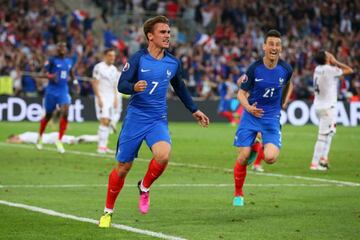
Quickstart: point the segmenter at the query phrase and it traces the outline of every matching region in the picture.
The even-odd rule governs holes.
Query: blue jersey
[[[45,68],[48,73],[56,75],[54,80],[50,80],[47,87],[46,91],[47,93],[51,92],[52,93],[59,92],[68,93],[68,77],[70,74],[71,69],[73,64],[73,61],[69,58],[63,57],[65,58],[63,58],[56,56],[57,57],[53,57],[49,58],[49,59],[45,65]]]
[[[131,119],[144,121],[148,120],[165,119],[167,118],[167,107],[166,100],[167,90],[170,82],[176,93],[187,108],[192,112],[197,111],[197,108],[188,92],[182,79],[182,73],[180,61],[166,51],[164,57],[158,60],[152,57],[146,49],[142,49],[133,55],[126,64],[123,69],[118,85],[118,91],[125,94],[131,94],[127,111],[127,117],[131,117]],[[134,87],[135,83],[141,80],[145,80],[147,83],[147,89],[143,92],[135,92]]]
[[[282,97],[282,91],[283,87],[287,84],[290,79],[292,75],[292,70],[291,66],[284,61],[279,59],[277,66],[272,69],[267,68],[263,62],[263,59],[261,59],[251,64],[246,73],[246,77],[247,76],[241,85],[241,89],[246,90],[249,94],[248,100],[250,105],[257,103],[257,108],[260,108],[264,110],[264,114],[262,118],[267,119],[280,118],[281,105]]]

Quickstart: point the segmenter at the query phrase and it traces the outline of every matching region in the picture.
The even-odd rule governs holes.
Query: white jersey
[[[19,138],[23,143],[36,144],[38,139],[39,134],[36,132],[25,132],[21,134],[19,134]],[[56,132],[52,132],[50,133],[46,133],[42,135],[42,140],[44,144],[55,144],[55,143],[58,138],[58,133]],[[62,139],[62,142],[65,144],[74,144],[76,141],[74,136],[64,135]]]
[[[320,65],[315,68],[314,75],[313,80],[314,78],[314,90],[315,92],[314,105],[316,109],[327,109],[332,107],[336,107],[338,91],[338,86],[339,78],[343,73],[342,69],[337,67],[325,64],[327,65]]]
[[[106,99],[111,99],[112,103],[113,101],[115,92],[117,88],[117,84],[120,76],[120,73],[114,65],[108,65],[103,61],[97,64],[96,64],[93,70],[93,78],[94,78],[99,81],[98,87],[100,96],[101,96]]]

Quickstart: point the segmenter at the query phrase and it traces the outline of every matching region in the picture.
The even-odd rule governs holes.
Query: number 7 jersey
[[[133,55],[126,64],[123,69],[118,85],[119,92],[127,94],[131,94],[127,111],[127,117],[130,117],[135,120],[146,120],[167,119],[167,106],[166,102],[167,90],[170,83],[181,100],[191,112],[195,112],[198,108],[193,102],[182,80],[182,74],[180,61],[166,51],[162,59],[156,59],[152,57],[146,49],[142,49]],[[142,92],[135,92],[134,87],[135,83],[142,80],[147,81],[147,88]]]
[[[251,64],[246,73],[246,75],[241,85],[241,89],[249,93],[248,101],[250,105],[257,103],[257,108],[263,109],[264,111],[263,119],[271,119],[275,118],[279,119],[280,117],[282,94],[282,90],[285,85],[289,82],[292,75],[292,70],[291,66],[284,61],[280,59],[275,67],[271,69],[267,68],[263,62],[263,59],[261,59]]]

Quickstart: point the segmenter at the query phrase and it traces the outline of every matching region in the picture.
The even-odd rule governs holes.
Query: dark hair
[[[7,139],[8,139],[12,138],[16,136],[16,134],[10,134]]]
[[[115,49],[113,48],[108,48],[104,50],[103,53],[105,55],[110,52],[114,51],[115,53]]]
[[[267,39],[270,37],[282,38],[281,37],[281,35],[279,31],[274,29],[269,30],[266,34],[264,39],[264,43],[266,43]]]
[[[160,15],[151,18],[147,20],[146,21],[144,24],[143,29],[145,36],[147,39],[148,41],[148,37],[147,34],[153,31],[153,28],[155,24],[160,23],[164,23],[169,25],[169,21],[167,17]]]
[[[313,58],[317,64],[322,65],[326,64],[326,55],[325,51],[321,50],[317,52],[316,52]]]

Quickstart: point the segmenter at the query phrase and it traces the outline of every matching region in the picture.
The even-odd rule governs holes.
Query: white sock
[[[98,145],[99,148],[106,148],[107,146],[108,139],[109,133],[109,129],[108,127],[103,125],[99,125],[98,134],[99,138]]]
[[[140,188],[141,191],[144,192],[149,192],[150,189],[143,186],[143,181],[141,181]]]
[[[325,145],[326,140],[326,136],[324,135],[319,134],[318,137],[317,142],[316,142],[313,156],[312,161],[312,165],[318,165],[320,160],[320,156],[321,158],[322,156]]]
[[[104,209],[104,213],[113,213],[113,209],[110,209],[105,207]]]
[[[333,135],[332,134],[328,134],[330,135],[327,135],[326,142],[325,141],[323,152],[321,157],[327,161],[328,157],[328,156],[330,149],[331,144]]]

